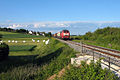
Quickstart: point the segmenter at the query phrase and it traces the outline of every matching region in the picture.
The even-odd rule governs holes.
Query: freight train
[[[70,38],[70,32],[67,30],[63,30],[59,32],[54,34],[53,36],[56,38],[64,39],[65,40],[69,40]]]

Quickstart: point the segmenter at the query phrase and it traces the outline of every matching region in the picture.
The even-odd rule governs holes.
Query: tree
[[[51,37],[52,36],[51,32],[48,32],[48,36]]]
[[[88,40],[92,37],[92,33],[90,31],[88,32],[84,35],[83,34],[83,38],[84,40]]]
[[[28,31],[24,29],[17,29],[16,32],[21,33],[27,33]]]

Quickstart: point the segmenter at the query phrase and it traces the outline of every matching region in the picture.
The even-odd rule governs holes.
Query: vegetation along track
[[[101,53],[106,54],[110,56],[117,57],[115,58],[120,58],[120,51],[106,48],[97,46],[91,45],[80,43],[75,42],[71,41],[67,41],[70,43],[80,46],[84,48],[87,48]]]
[[[90,55],[92,55],[92,57],[94,52],[94,56],[100,58],[101,57],[105,58],[104,59],[104,61],[109,62],[115,65],[120,67],[120,51],[106,48],[97,46],[90,45],[76,42],[67,40],[68,41],[60,40],[61,41],[67,43],[69,45],[70,44],[72,48],[75,48],[76,49],[76,47],[80,47],[77,49],[77,51],[82,51],[80,52]]]

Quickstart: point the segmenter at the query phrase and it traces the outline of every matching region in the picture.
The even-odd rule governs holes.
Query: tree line
[[[107,27],[102,29],[97,29],[96,31],[92,32],[87,32],[84,36],[83,34],[82,39],[86,40],[90,40],[100,42],[107,43],[111,43],[112,44],[113,43],[120,44],[120,28],[111,27]]]
[[[103,41],[114,42],[118,42],[120,39],[120,28],[114,27],[104,27],[106,28],[100,29],[95,30],[97,31],[91,32],[90,31],[85,34],[86,35],[80,35],[75,37],[81,40],[86,40],[99,41]]]
[[[6,28],[1,28],[0,26],[0,31],[4,31],[11,32],[24,33],[28,33],[30,31],[23,29],[18,29]]]
[[[0,26],[0,31],[13,32],[20,33],[29,34],[29,30],[23,29],[18,29],[6,28],[1,28]],[[48,37],[51,37],[52,36],[51,32],[45,33],[46,32],[42,32],[36,31],[38,32],[34,31],[30,31],[33,33],[30,35],[42,35]],[[0,38],[2,38],[2,35],[0,33]],[[43,34],[44,34],[45,35],[43,35]]]
[[[90,31],[88,32],[84,35],[74,36],[74,39],[77,39],[86,41],[90,41],[94,42],[95,46],[96,45],[105,47],[112,48],[119,50],[120,50],[120,45],[119,47],[120,43],[120,28],[118,27],[108,27],[110,26],[100,29],[95,30],[97,31],[91,32]]]

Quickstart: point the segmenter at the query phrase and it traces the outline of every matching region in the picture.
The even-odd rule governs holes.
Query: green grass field
[[[10,47],[9,51],[11,52],[16,51],[31,51],[37,46],[35,45],[11,45],[13,46],[8,46]]]
[[[50,41],[48,45],[47,46],[44,42],[43,44],[43,40],[47,40],[49,38],[47,37],[37,36],[30,37],[26,37],[24,35],[20,34],[16,35],[16,38],[14,35],[14,38],[11,38],[5,35],[13,34],[11,35],[17,34],[15,33],[7,33],[6,31],[4,35],[4,32],[0,32],[1,33],[6,37],[3,37],[2,40],[4,41],[8,44],[10,49],[10,53],[8,57],[9,58],[5,60],[0,62],[0,80],[45,80],[49,78],[51,76],[55,74],[58,74],[59,71],[67,66],[70,62],[71,57],[75,57],[76,52],[67,45],[53,38],[50,38]],[[75,71],[71,71],[75,68],[71,68],[70,72],[68,71],[66,71],[70,73],[71,74],[67,74],[66,75],[59,79],[70,80],[70,79],[72,80],[72,75],[74,79],[74,72],[77,72]],[[8,40],[16,40],[19,42],[17,43],[9,43]],[[32,42],[32,39],[37,40],[35,41],[39,40],[41,42]],[[18,37],[18,35],[21,35],[25,37],[19,37]],[[21,41],[25,40],[26,42],[24,43]],[[79,74],[77,74],[77,77],[79,77]],[[67,76],[71,76],[70,78]],[[86,68],[85,70],[87,70]],[[109,77],[108,75],[107,77]],[[114,77],[113,75],[112,77]],[[115,80],[114,78],[113,80]],[[96,75],[97,77],[97,74]],[[103,77],[104,79],[104,76]]]
[[[37,36],[37,37],[32,35],[32,37],[26,37],[25,34],[12,33],[6,32],[0,32],[3,36],[2,40],[6,42],[9,46],[10,50],[10,53],[8,59],[4,61],[0,62],[0,80],[26,80],[24,79],[33,80],[44,80],[51,76],[52,75],[58,72],[64,67],[68,65],[70,58],[70,57],[74,56],[75,52],[66,45],[52,38],[47,46],[44,42],[43,44],[43,40],[47,40],[48,39],[47,37]],[[18,43],[14,43],[10,42],[9,44],[8,40],[12,41],[12,40],[16,41],[17,39]],[[39,40],[41,42],[32,42],[32,39],[37,40],[35,41]],[[26,42],[24,43],[21,41],[25,40]],[[22,37],[20,36],[21,34],[22,36]],[[11,37],[12,35],[12,39]],[[64,49],[65,47],[65,51]]]
[[[26,34],[16,33],[10,32],[6,32],[0,31],[0,34],[4,35],[3,36],[3,38],[8,38],[6,39],[11,38],[40,38],[41,36],[32,35]]]

